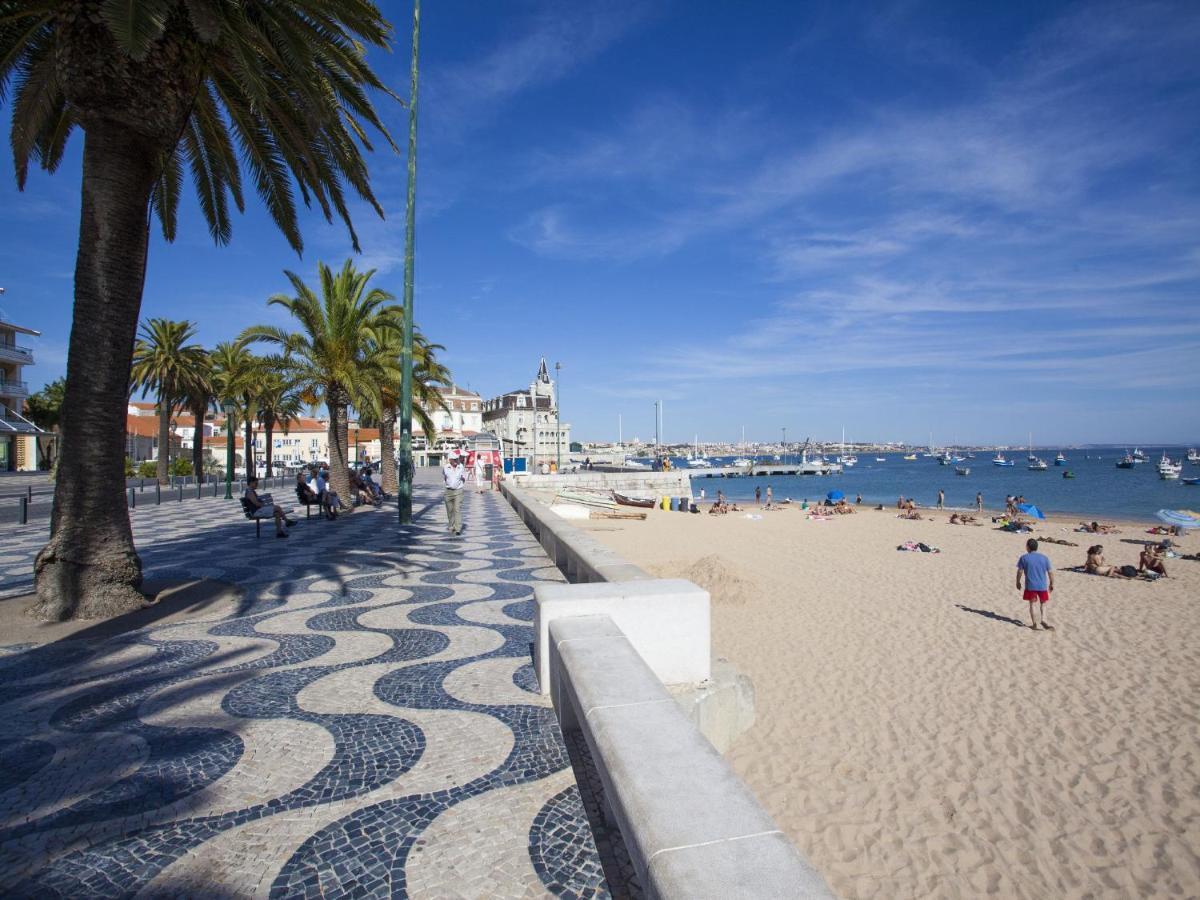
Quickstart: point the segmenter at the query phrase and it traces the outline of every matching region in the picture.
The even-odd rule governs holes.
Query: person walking
[[[465,469],[461,464],[459,450],[451,450],[446,464],[443,468],[443,475],[445,487],[444,501],[446,509],[449,531],[456,535],[461,534],[462,528],[461,503],[466,474]]]
[[[1032,630],[1038,630],[1038,615],[1040,611],[1041,625],[1042,630],[1051,631],[1055,629],[1045,620],[1045,604],[1049,602],[1054,586],[1054,576],[1051,562],[1045,555],[1038,552],[1039,542],[1031,537],[1026,543],[1027,552],[1019,558],[1017,565],[1016,588],[1023,591],[1023,599],[1029,603]]]
[[[756,505],[761,505],[761,486],[755,486],[755,499]]]
[[[977,512],[983,512],[983,500],[981,492],[977,492],[975,500],[976,504]]]
[[[944,502],[945,498],[944,491],[945,490],[939,489],[938,493],[937,504],[937,509],[944,509]]]
[[[487,489],[485,464],[482,453],[476,452],[474,460],[474,475],[477,486],[477,493],[482,493]]]

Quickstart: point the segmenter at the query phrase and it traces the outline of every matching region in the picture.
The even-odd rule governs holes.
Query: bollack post
[[[24,525],[28,523],[28,511],[29,501],[27,497],[19,497],[19,524]]]
[[[155,486],[156,494],[156,505],[161,505],[161,485],[156,482]]]
[[[136,508],[136,492],[134,488],[128,488],[129,502],[129,508],[134,509]]]

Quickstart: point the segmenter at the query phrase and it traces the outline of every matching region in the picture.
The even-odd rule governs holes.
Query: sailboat
[[[851,467],[857,464],[858,460],[856,456],[852,454],[847,455],[845,449],[845,431],[843,427],[842,432],[841,452],[837,459],[837,461],[847,467]]]

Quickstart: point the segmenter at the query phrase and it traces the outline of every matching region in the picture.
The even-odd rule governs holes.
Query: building
[[[564,462],[569,455],[570,441],[570,423],[560,423],[556,383],[549,375],[546,360],[542,357],[536,376],[527,389],[514,390],[485,402],[482,417],[484,427],[499,439],[506,457],[522,456],[530,460],[533,466],[557,461],[561,457]]]
[[[0,471],[36,471],[39,467],[38,438],[47,434],[23,416],[26,401],[30,394],[28,385],[22,378],[22,368],[34,363],[33,350],[17,343],[21,336],[40,337],[40,332],[0,320]]]

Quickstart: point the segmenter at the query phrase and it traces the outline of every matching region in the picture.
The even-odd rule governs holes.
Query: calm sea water
[[[901,454],[880,454],[886,462],[875,462],[875,454],[859,454],[860,463],[839,475],[714,478],[692,478],[693,494],[697,497],[702,487],[710,498],[721,488],[730,499],[752,499],[755,487],[771,486],[775,499],[816,500],[832,490],[842,490],[850,501],[861,492],[864,503],[894,505],[899,496],[912,497],[923,506],[935,505],[939,488],[945,490],[947,507],[973,507],[977,490],[983,494],[985,509],[1003,508],[1005,494],[1021,495],[1047,512],[1084,515],[1094,518],[1115,517],[1151,521],[1157,509],[1200,509],[1200,485],[1188,486],[1179,481],[1162,481],[1157,474],[1157,462],[1163,448],[1147,451],[1148,461],[1127,471],[1114,466],[1123,453],[1115,450],[1064,452],[1069,462],[1063,467],[1053,466],[1054,452],[1039,452],[1050,468],[1039,472],[1027,470],[1026,454],[1018,450],[1005,454],[1017,464],[1009,469],[992,465],[990,452],[957,465],[970,467],[970,476],[956,476],[953,466],[942,466],[933,458],[918,457],[917,461],[904,461]],[[1200,477],[1200,466],[1185,463],[1182,478]],[[1175,462],[1185,458],[1185,449],[1168,447],[1168,454]],[[1074,480],[1061,477],[1065,469],[1075,473]],[[711,458],[718,463],[732,462],[732,458]]]

